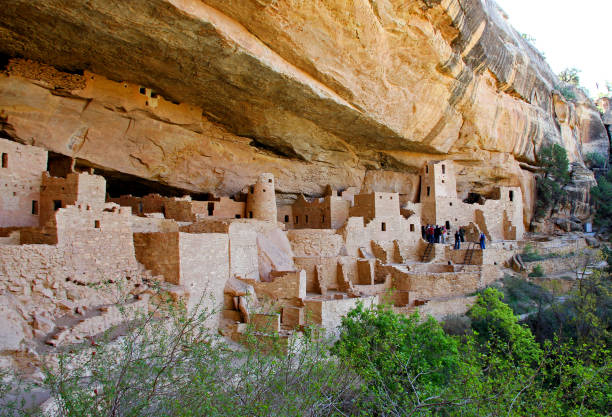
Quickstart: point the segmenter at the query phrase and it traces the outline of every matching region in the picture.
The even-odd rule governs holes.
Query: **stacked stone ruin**
[[[310,199],[300,196],[293,205],[276,206],[274,175],[263,173],[237,197],[212,197],[205,201],[152,194],[141,197],[125,195],[113,199],[106,195],[106,179],[89,171],[77,172],[73,164],[62,177],[51,176],[47,167],[47,151],[0,138],[1,163],[0,174],[0,281],[4,306],[11,321],[4,344],[13,348],[27,338],[56,345],[76,341],[97,334],[122,321],[116,305],[117,298],[134,314],[149,309],[154,298],[153,281],[176,300],[182,300],[189,309],[206,308],[213,312],[209,324],[238,339],[249,323],[263,334],[277,333],[286,336],[312,322],[333,333],[343,316],[360,301],[368,305],[388,301],[399,312],[408,313],[417,308],[434,315],[465,312],[470,304],[467,295],[501,277],[501,267],[518,252],[524,232],[522,191],[517,187],[500,187],[495,198],[469,204],[458,199],[453,161],[429,161],[422,169],[419,201],[401,203],[399,193],[379,192],[361,193],[355,187],[339,192],[328,187],[325,197]],[[489,242],[486,251],[469,244],[455,251],[451,243],[430,245],[421,237],[421,226],[428,224],[445,225],[452,233],[460,227],[486,235]]]

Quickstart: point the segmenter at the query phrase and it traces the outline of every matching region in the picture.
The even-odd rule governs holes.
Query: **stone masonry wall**
[[[47,169],[47,152],[40,148],[20,144],[0,138],[0,227],[18,227],[37,226],[39,222],[41,174]]]

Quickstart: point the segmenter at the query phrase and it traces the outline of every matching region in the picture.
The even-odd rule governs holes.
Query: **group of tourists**
[[[422,238],[429,243],[446,243],[446,239],[448,235],[449,231],[447,230],[445,226],[431,225],[428,224],[427,226],[421,226]]]
[[[450,231],[445,226],[431,225],[421,226],[422,238],[431,244],[440,243],[444,244]],[[463,227],[459,227],[454,234],[454,249],[459,251],[462,242],[465,242],[465,231]],[[485,249],[486,243],[486,237],[484,233],[480,233],[479,240],[480,249]]]

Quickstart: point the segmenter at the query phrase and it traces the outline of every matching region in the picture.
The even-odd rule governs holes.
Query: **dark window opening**
[[[140,87],[139,92],[141,93],[139,94],[146,95],[146,88],[144,87]]]
[[[241,217],[241,215],[240,214],[236,214],[235,217],[236,219],[240,219]]]
[[[271,183],[272,183],[272,179],[268,179],[268,182]]]
[[[410,231],[413,232],[415,231],[415,228],[414,224],[410,224]]]
[[[428,185],[427,190],[427,196],[430,196],[430,188]]]
[[[442,173],[445,174],[445,166],[443,163],[442,168]]]
[[[394,199],[393,198],[393,196],[390,196],[390,200]]]
[[[305,217],[305,223],[307,224],[309,221],[309,217],[307,214]]]
[[[510,201],[513,201],[514,193],[511,189],[509,192],[509,197]]]
[[[158,93],[154,92],[151,92],[151,96],[149,97],[153,98],[157,98],[158,97]]]
[[[387,223],[383,222],[381,224],[381,229],[382,231],[386,231],[386,224]]]
[[[32,202],[32,213],[33,215],[37,215],[39,214],[38,201],[34,200]]]
[[[144,206],[143,208],[143,203],[141,202],[140,201],[138,205],[139,213],[143,214],[141,213],[143,213]]]
[[[428,173],[428,165],[426,165],[426,173]]]
[[[254,192],[254,188],[252,185],[250,188],[250,193],[253,194]]]
[[[214,210],[214,203],[209,202],[207,207],[208,215],[209,216],[213,216]]]
[[[447,230],[450,230],[450,222],[448,220],[445,222],[445,226]]]
[[[299,222],[299,216],[295,216],[295,223],[298,224]]]
[[[325,215],[322,215],[322,223],[325,223]]]
[[[264,192],[266,192],[266,189],[261,190]]]
[[[249,211],[249,218],[253,218],[253,212],[251,211]]]
[[[445,180],[440,181],[443,183],[445,183]]]
[[[284,222],[287,223],[289,222],[289,215],[285,215],[284,218]]]
[[[53,203],[54,211],[56,211],[62,207],[62,201],[60,200],[54,200]]]
[[[449,202],[449,206],[452,206],[454,204],[451,202]]]
[[[100,228],[100,222],[99,220],[95,220],[94,224],[95,228]]]
[[[2,168],[8,168],[8,154],[6,153],[2,153]]]

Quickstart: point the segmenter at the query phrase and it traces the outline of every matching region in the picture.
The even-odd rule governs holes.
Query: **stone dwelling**
[[[471,224],[496,239],[514,239],[522,234],[522,200],[519,188],[501,188],[499,200],[488,200],[483,204],[469,204],[458,201],[451,161],[427,163],[424,172],[420,202],[400,206],[399,194],[379,192],[359,194],[353,188],[338,194],[329,189],[326,197],[311,203],[300,197],[288,212],[286,207],[277,210],[273,175],[261,174],[255,184],[247,187],[244,203],[224,197],[209,201],[192,201],[189,197],[173,198],[150,194],[144,197],[123,196],[106,202],[106,180],[90,172],[75,172],[72,165],[60,178],[46,172],[46,151],[0,139],[5,166],[2,171],[5,190],[13,183],[16,196],[2,194],[0,241],[0,284],[9,297],[3,296],[10,323],[4,331],[14,347],[29,339],[55,344],[69,343],[101,332],[124,319],[113,304],[120,300],[134,313],[150,308],[151,282],[157,280],[174,299],[183,298],[190,309],[200,304],[216,313],[210,317],[210,326],[220,326],[227,336],[238,338],[248,322],[261,331],[286,334],[311,321],[333,332],[343,316],[360,301],[370,304],[386,300],[405,313],[417,307],[433,313],[465,311],[467,303],[465,296],[500,276],[500,266],[514,254],[515,247],[501,241],[485,251],[466,249],[456,251],[439,244],[426,260],[423,254],[427,246],[421,239],[421,222],[452,222],[456,224]],[[20,158],[26,162],[12,169],[11,160]],[[448,206],[466,211],[460,215]],[[22,177],[28,188],[19,187]]]

